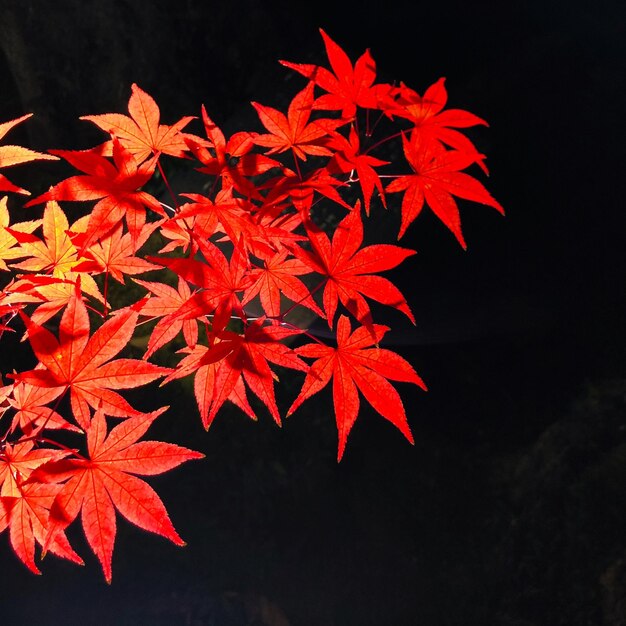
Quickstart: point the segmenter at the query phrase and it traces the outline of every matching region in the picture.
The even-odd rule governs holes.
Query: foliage
[[[465,248],[456,197],[503,209],[476,178],[463,171],[474,164],[486,173],[485,158],[459,129],[486,123],[469,112],[445,109],[447,95],[442,78],[420,95],[407,86],[376,83],[376,67],[368,50],[355,62],[322,30],[330,68],[282,62],[307,80],[291,101],[286,114],[267,105],[252,103],[266,132],[237,132],[227,139],[202,106],[203,137],[185,131],[194,118],[188,116],[169,126],[161,123],[157,102],[134,83],[126,115],[115,113],[82,117],[104,131],[107,140],[90,150],[51,150],[48,155],[11,145],[0,146],[0,168],[40,159],[63,159],[78,172],[25,203],[25,207],[44,205],[41,218],[10,224],[7,196],[0,201],[0,269],[9,275],[0,294],[0,333],[17,331],[20,318],[36,361],[30,369],[5,373],[8,383],[0,389],[0,414],[5,426],[0,457],[0,531],[8,529],[12,548],[29,569],[37,573],[35,547],[82,564],[65,531],[80,514],[85,535],[110,583],[117,511],[135,525],[182,544],[158,495],[138,476],[160,474],[202,454],[168,443],[140,439],[165,407],[146,413],[134,408],[119,391],[192,376],[200,418],[207,429],[227,400],[257,420],[247,394],[251,391],[280,426],[281,416],[274,391],[280,369],[297,370],[305,377],[288,415],[332,381],[334,409],[339,435],[338,461],[359,411],[360,395],[412,443],[413,439],[401,399],[389,380],[427,387],[405,359],[380,345],[389,327],[374,322],[368,299],[399,310],[414,323],[414,316],[399,289],[380,273],[397,267],[416,252],[391,244],[363,245],[364,221],[376,201],[386,207],[391,195],[402,193],[399,240],[427,205]],[[175,193],[163,169],[167,159],[179,159],[207,177],[201,189]],[[151,328],[142,360],[121,356],[145,323]],[[324,321],[336,342],[328,346],[301,321],[303,311]],[[171,207],[144,190],[159,175],[171,194]],[[332,229],[318,219],[319,202],[332,207],[337,216]],[[70,224],[63,204],[78,203],[88,210]],[[173,368],[150,361],[178,345]],[[25,195],[30,193],[1,177],[0,190]],[[0,125],[0,137],[28,116]],[[114,299],[109,288],[113,280],[125,287]],[[172,354],[160,360],[172,366]]]

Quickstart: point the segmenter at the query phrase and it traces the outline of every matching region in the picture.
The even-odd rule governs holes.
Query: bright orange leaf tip
[[[12,145],[4,145],[0,147],[0,168],[4,167],[8,167],[36,160],[58,160],[58,157],[52,155],[40,153],[20,146]],[[30,195],[30,192],[11,183],[7,178],[0,174],[0,191],[8,191],[18,193],[25,195]],[[5,123],[0,124],[0,140],[14,127],[32,116],[32,114],[28,114]]]
[[[337,348],[315,343],[310,343],[295,349],[296,354],[305,358],[317,359],[310,367],[300,393],[288,411],[287,416],[291,415],[304,401],[324,388],[333,377],[333,397],[339,440],[337,461],[340,461],[344,453],[348,435],[357,418],[360,406],[359,391],[376,411],[400,430],[410,443],[414,443],[400,396],[387,379],[415,384],[426,391],[426,386],[409,363],[396,353],[378,346],[389,327],[376,324],[358,327],[353,333],[348,317],[341,315],[337,325]]]
[[[204,143],[201,138],[181,133],[182,130],[195,116],[185,116],[171,126],[160,124],[160,110],[154,99],[133,82],[131,96],[128,104],[129,116],[116,113],[83,116],[79,119],[90,121],[106,132],[115,134],[120,140],[128,151],[134,155],[140,164],[150,156],[160,153],[182,158],[189,150],[185,140],[186,137]]]
[[[65,480],[50,509],[50,520],[45,548],[81,513],[82,526],[89,544],[101,564],[106,581],[110,584],[112,576],[112,558],[116,533],[116,510],[130,522],[143,529],[162,536],[180,546],[186,545],[175,529],[159,496],[148,484],[134,475],[157,475],[168,471],[187,461],[203,458],[203,454],[173,444],[156,441],[137,441],[148,429],[153,422],[168,407],[164,407],[152,413],[130,417],[108,431],[103,410],[97,410],[87,431],[88,460],[69,458],[39,469],[50,480]]]

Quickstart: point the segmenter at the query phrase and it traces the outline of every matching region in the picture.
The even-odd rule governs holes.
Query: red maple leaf
[[[279,318],[281,314],[281,295],[298,304],[307,307],[323,318],[325,316],[313,299],[308,288],[297,276],[311,273],[311,268],[298,259],[292,258],[287,250],[283,250],[266,259],[263,268],[256,268],[251,271],[250,276],[253,282],[244,293],[242,304],[245,305],[258,295],[263,309],[267,316],[271,318]]]
[[[408,257],[414,255],[415,251],[392,245],[380,244],[360,248],[363,240],[363,227],[360,211],[360,202],[340,223],[335,231],[331,242],[325,233],[310,223],[307,230],[315,253],[299,248],[294,248],[294,253],[315,272],[327,277],[327,281],[323,293],[323,305],[329,325],[331,329],[339,300],[361,323],[370,324],[372,320],[369,306],[363,296],[393,307],[404,313],[415,324],[414,318],[403,295],[388,279],[373,274],[394,268]]]
[[[160,268],[141,257],[134,255],[159,225],[159,222],[153,222],[144,226],[137,241],[133,243],[130,233],[123,233],[122,223],[118,223],[110,232],[83,250],[83,255],[87,260],[83,261],[75,266],[74,270],[78,272],[89,272],[93,274],[106,273],[122,284],[124,284],[124,276],[140,274]],[[73,239],[81,247],[82,234]]]
[[[148,358],[158,349],[170,341],[182,330],[188,347],[195,347],[198,337],[198,322],[194,319],[180,319],[172,320],[169,316],[181,309],[191,296],[191,292],[187,282],[179,276],[177,289],[163,283],[151,282],[136,279],[132,279],[153,294],[142,308],[141,315],[153,318],[160,318],[153,330],[149,339],[144,359]]]
[[[151,155],[166,154],[178,157],[183,157],[188,150],[185,138],[192,138],[202,142],[200,138],[185,134],[180,131],[195,117],[191,116],[184,117],[171,126],[160,124],[160,112],[158,106],[152,97],[133,83],[131,96],[128,105],[130,116],[114,113],[83,116],[79,119],[90,121],[106,132],[110,133],[119,138],[129,152],[134,155],[138,163],[141,163]]]
[[[348,184],[331,175],[327,168],[314,169],[306,174],[302,175],[287,168],[283,168],[282,175],[265,182],[258,188],[270,190],[264,200],[263,210],[270,210],[276,206],[281,206],[284,201],[288,199],[301,214],[302,219],[308,218],[316,192],[349,210],[351,207],[343,200],[338,192],[337,187],[349,185]]]
[[[41,574],[34,561],[35,544],[44,545],[50,509],[61,486],[53,483],[43,484],[37,481],[29,482],[30,477],[36,469],[47,463],[58,461],[67,456],[69,452],[43,448],[35,448],[32,440],[13,445],[6,443],[0,459],[0,533],[8,527],[11,544],[16,554],[33,573]],[[72,549],[64,533],[60,532],[48,545],[49,552],[79,564],[84,562]]]
[[[276,376],[268,362],[284,367],[306,372],[309,368],[291,349],[279,341],[300,334],[299,330],[276,325],[264,326],[265,319],[259,318],[247,326],[242,336],[230,331],[221,331],[212,338],[211,348],[196,346],[181,362],[174,372],[164,380],[163,384],[171,380],[185,376],[197,370],[195,385],[195,392],[203,423],[207,429],[226,400],[231,400],[252,418],[257,419],[247,400],[244,381],[252,391],[266,406],[277,424],[281,423],[274,391],[274,380]]]
[[[426,90],[423,97],[403,83],[395,90],[397,108],[387,111],[391,115],[397,115],[410,120],[414,124],[413,135],[413,140],[418,140],[424,144],[430,141],[438,141],[454,149],[464,152],[469,156],[487,173],[487,168],[484,163],[485,155],[481,154],[467,137],[456,129],[471,127],[477,125],[487,125],[486,121],[471,113],[460,109],[453,109],[443,110],[447,102],[448,96],[445,87],[445,78],[441,78]]]
[[[368,49],[356,62],[354,68],[346,52],[326,34],[324,30],[320,29],[332,71],[325,68],[309,64],[298,64],[280,60],[281,64],[300,73],[328,93],[315,100],[314,109],[341,110],[343,118],[347,120],[354,118],[357,106],[365,108],[377,108],[379,101],[377,90],[373,87],[376,76],[376,68],[375,63]]]
[[[398,239],[402,237],[409,225],[414,221],[421,211],[425,201],[435,214],[453,233],[463,248],[467,248],[461,229],[460,215],[454,196],[491,206],[503,214],[504,210],[479,181],[471,176],[460,171],[475,162],[473,156],[457,150],[444,150],[439,143],[430,141],[423,144],[418,141],[408,140],[403,133],[402,137],[404,154],[414,173],[399,177],[391,182],[386,188],[387,193],[405,191],[402,203],[402,219]]]
[[[354,126],[351,126],[348,140],[338,133],[333,136],[331,145],[338,150],[334,155],[327,166],[328,171],[332,174],[345,173],[356,171],[363,195],[366,214],[369,215],[372,192],[377,188],[382,204],[386,207],[385,198],[381,181],[379,176],[374,168],[390,163],[360,152],[359,136]]]
[[[211,144],[210,148],[192,140],[187,141],[188,146],[196,158],[205,165],[197,171],[207,174],[220,177],[224,188],[233,187],[240,193],[248,198],[263,199],[252,182],[247,178],[262,174],[275,167],[280,166],[279,162],[264,155],[251,152],[255,145],[254,138],[258,133],[242,132],[236,133],[226,140],[221,130],[209,117],[204,106],[202,106],[202,117],[206,133]]]
[[[162,384],[194,373],[194,393],[204,428],[208,430],[217,411],[212,411],[212,415],[209,420],[209,413],[212,409],[213,398],[216,393],[216,376],[221,360],[232,351],[236,335],[227,330],[216,336],[212,334],[210,347],[198,343],[192,348],[183,348],[179,352],[186,354],[170,377],[164,380]],[[239,377],[226,398],[238,407],[252,419],[256,421],[256,416],[247,399],[243,379]]]
[[[202,216],[195,224],[192,231],[195,239],[199,240],[203,239],[207,240],[217,233],[223,232],[228,238],[233,243],[243,240],[245,246],[252,238],[264,238],[264,229],[255,222],[251,213],[252,205],[244,199],[233,197],[231,188],[220,191],[217,195],[214,202],[199,194],[180,194],[193,201],[181,206],[178,212],[171,220],[183,221],[195,216]]]
[[[139,166],[131,152],[124,148],[117,138],[113,139],[113,163],[96,151],[54,151],[86,175],[73,176],[55,185],[47,192],[28,202],[25,206],[30,206],[51,200],[64,201],[80,201],[99,200],[92,209],[82,243],[83,249],[99,237],[105,236],[115,225],[125,219],[133,243],[136,247],[146,220],[146,206],[162,216],[167,216],[155,197],[139,189],[152,177],[157,162],[153,159]]]
[[[186,300],[178,310],[165,318],[169,322],[202,318],[213,313],[213,329],[225,328],[233,312],[242,319],[244,315],[239,293],[248,288],[252,280],[249,273],[249,260],[239,246],[235,246],[229,261],[222,251],[209,241],[198,238],[197,242],[206,262],[191,258],[173,258],[149,257],[149,260],[159,263],[173,271],[188,282],[201,288]]]
[[[39,432],[42,428],[51,429],[65,429],[75,431],[80,430],[68,422],[52,407],[46,406],[63,394],[63,389],[58,387],[50,388],[40,387],[22,382],[14,385],[12,392],[12,397],[8,399],[9,404],[16,410],[11,425],[12,432],[19,426],[25,435],[32,436],[34,432]]]
[[[51,507],[51,514],[46,547],[81,513],[82,525],[88,542],[101,564],[107,582],[111,583],[112,571],[111,565],[116,533],[116,509],[129,521],[143,529],[163,536],[180,546],[185,544],[176,531],[159,496],[147,483],[134,475],[156,475],[170,470],[186,461],[203,458],[203,454],[172,444],[155,441],[137,441],[165,408],[149,414],[131,417],[108,432],[103,410],[97,410],[87,431],[88,459],[69,459],[40,468],[39,475],[40,479],[66,480],[58,492]]]
[[[313,100],[313,83],[309,83],[304,89],[295,96],[289,106],[287,116],[275,109],[253,102],[255,108],[263,125],[271,132],[257,135],[253,139],[254,143],[261,146],[270,148],[267,154],[280,153],[290,149],[296,158],[306,161],[306,155],[323,156],[331,156],[333,152],[324,146],[324,140],[330,131],[345,123],[345,120],[322,119],[309,122]]]
[[[315,343],[307,344],[294,349],[299,356],[317,359],[311,366],[300,393],[288,411],[287,416],[291,415],[305,400],[321,390],[333,379],[333,400],[339,437],[338,460],[342,459],[348,435],[358,415],[360,403],[358,389],[376,411],[396,426],[412,444],[413,439],[400,396],[387,379],[416,384],[426,391],[426,386],[407,361],[394,352],[377,346],[389,328],[382,325],[361,326],[352,333],[349,319],[345,316],[340,316],[337,326],[337,348]]]
[[[85,430],[90,424],[90,405],[93,409],[100,407],[112,416],[123,417],[138,414],[123,397],[113,390],[132,388],[149,383],[171,370],[141,360],[131,359],[111,359],[121,351],[132,337],[143,300],[129,308],[119,310],[91,336],[87,310],[78,287],[64,312],[59,325],[59,339],[46,329],[33,322],[21,312],[33,350],[45,369],[36,369],[13,375],[16,380],[25,381],[37,386],[69,388],[72,411],[77,422]]]

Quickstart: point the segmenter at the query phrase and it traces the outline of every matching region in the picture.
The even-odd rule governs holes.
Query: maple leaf
[[[292,350],[278,341],[288,336],[293,336],[301,331],[275,326],[263,326],[264,319],[258,319],[247,326],[243,336],[239,336],[232,350],[221,363],[217,372],[211,406],[208,415],[208,422],[212,420],[223,403],[230,395],[239,380],[243,378],[252,391],[266,406],[277,424],[281,423],[274,393],[274,375],[267,361],[283,366],[301,371],[308,371],[308,366],[298,358]]]
[[[407,420],[403,404],[396,390],[387,380],[412,383],[426,390],[426,386],[407,361],[392,351],[377,347],[389,327],[375,324],[370,327],[361,326],[352,333],[349,318],[341,315],[337,325],[337,348],[315,343],[307,344],[294,350],[301,357],[317,359],[311,366],[298,396],[288,411],[287,416],[291,415],[305,400],[321,390],[333,379],[333,400],[339,439],[338,462],[342,458],[349,433],[357,418],[360,405],[358,390],[377,412],[397,427],[412,444],[413,439]]]
[[[39,304],[31,314],[31,320],[41,324],[66,306],[73,293],[79,274],[76,270],[84,259],[79,256],[77,248],[73,240],[87,229],[89,216],[85,216],[75,221],[70,230],[65,214],[56,201],[50,201],[46,203],[43,220],[37,220],[37,225],[43,222],[43,240],[31,234],[32,230],[30,223],[16,224],[6,230],[19,244],[20,256],[29,256],[25,260],[10,264],[12,268],[36,272],[46,272],[46,274],[24,275],[11,286],[12,293],[6,301],[24,303],[31,302]],[[104,300],[92,275],[81,273],[81,290],[103,304]]]
[[[211,348],[197,343],[193,348],[185,348],[178,352],[187,353],[170,377],[164,380],[163,385],[171,380],[194,374],[194,393],[204,429],[208,430],[216,414],[217,410],[211,411],[214,397],[216,390],[216,376],[222,359],[232,351],[234,335],[226,331],[217,336],[213,336]],[[248,402],[243,380],[240,376],[236,381],[226,399],[236,405],[251,419],[256,420],[256,415]]]
[[[191,233],[201,230],[204,234],[212,231],[210,230],[215,228],[216,221],[212,212],[202,211],[185,217],[179,218],[178,214],[164,221],[159,228],[159,234],[170,241],[163,246],[158,252],[162,254],[166,253],[181,247],[185,253],[190,249],[193,253],[197,252],[197,246]],[[186,210],[186,204],[179,207],[182,211]]]
[[[211,143],[213,155],[208,148],[192,140],[187,140],[187,145],[197,159],[203,163],[204,167],[196,169],[200,172],[220,177],[225,188],[233,186],[239,193],[250,198],[263,199],[248,177],[260,175],[275,167],[280,166],[279,162],[264,155],[251,152],[255,145],[254,138],[259,133],[241,132],[236,133],[226,141],[222,132],[208,115],[203,104],[202,109],[202,118],[207,136]]]
[[[27,441],[13,445],[6,443],[0,460],[0,533],[9,527],[10,542],[17,556],[33,573],[41,574],[34,561],[35,543],[44,544],[50,509],[61,486],[57,484],[44,484],[28,481],[35,470],[47,463],[60,460],[67,456],[69,452],[43,448],[34,449],[34,441]],[[64,533],[60,531],[48,547],[50,552],[79,564],[84,563],[71,547]]]
[[[366,213],[369,217],[371,199],[374,189],[377,189],[382,202],[386,209],[385,198],[381,181],[374,168],[390,163],[360,152],[359,136],[355,129],[352,125],[348,139],[338,134],[333,136],[331,146],[339,150],[333,157],[327,166],[328,171],[332,174],[345,173],[356,171],[363,195]]]
[[[313,299],[307,287],[297,276],[311,273],[311,268],[298,259],[290,257],[288,250],[283,250],[266,259],[262,268],[254,268],[249,275],[253,282],[245,292],[242,301],[244,306],[259,294],[261,305],[267,316],[271,318],[279,318],[281,314],[281,294],[297,304],[307,307],[323,318],[325,316]]]
[[[323,29],[320,29],[329,61],[333,72],[325,68],[309,64],[298,64],[280,60],[281,64],[300,73],[328,93],[318,98],[313,105],[315,109],[342,110],[342,118],[349,120],[354,118],[357,106],[364,108],[377,108],[379,101],[378,92],[373,87],[376,76],[376,68],[375,63],[368,49],[356,62],[354,68],[346,52],[328,36]]]
[[[87,309],[77,286],[74,297],[70,299],[61,319],[58,339],[48,330],[33,322],[21,312],[33,351],[45,369],[36,369],[12,375],[14,379],[45,387],[60,387],[70,389],[71,408],[77,422],[84,430],[90,426],[90,406],[95,409],[100,407],[112,416],[123,417],[138,414],[123,397],[113,390],[137,387],[155,380],[171,370],[140,360],[123,358],[112,360],[124,347],[132,337],[143,301],[125,309],[120,310],[103,324],[91,337]]]
[[[349,210],[352,208],[343,200],[338,192],[337,187],[349,185],[348,184],[331,175],[327,168],[316,169],[302,176],[285,167],[281,176],[270,180],[259,187],[270,190],[265,199],[263,210],[270,209],[276,205],[280,205],[284,200],[289,199],[300,213],[303,220],[307,219],[313,203],[315,192],[316,192]]]
[[[253,139],[254,143],[261,146],[270,148],[267,154],[281,153],[290,149],[296,157],[306,162],[307,154],[317,156],[331,156],[332,152],[324,146],[324,139],[330,131],[341,125],[345,124],[345,120],[320,119],[309,123],[313,98],[313,83],[309,83],[305,88],[294,97],[289,106],[287,116],[275,109],[253,102],[252,104],[256,110],[260,120],[270,133],[257,135]]]
[[[244,381],[268,409],[277,424],[281,423],[274,391],[274,374],[269,365],[268,361],[277,365],[306,372],[309,368],[291,349],[279,341],[300,333],[298,329],[287,328],[279,325],[264,326],[264,319],[260,318],[247,325],[243,336],[225,330],[215,334],[211,348],[196,346],[162,384],[187,375],[198,369],[194,383],[195,393],[204,426],[208,429],[225,400],[231,400],[252,418],[257,419],[247,400]]]
[[[67,456],[71,452],[47,448],[36,448],[33,439],[13,444],[6,442],[0,455],[0,495],[7,496],[14,495],[19,490],[19,486],[30,478],[32,472],[45,463],[61,459]]]
[[[167,217],[159,202],[151,195],[139,189],[152,177],[156,164],[155,158],[139,166],[131,153],[122,146],[118,139],[113,139],[113,163],[96,151],[54,151],[86,175],[73,176],[55,185],[47,192],[28,202],[25,206],[30,206],[51,200],[64,201],[81,201],[98,200],[90,214],[88,225],[82,243],[83,249],[91,244],[96,238],[105,236],[116,224],[125,219],[133,243],[136,247],[146,220],[146,206],[163,217]]]
[[[78,251],[68,233],[69,229],[69,224],[65,214],[57,202],[53,201],[48,201],[44,210],[43,221],[43,241],[35,236],[22,236],[16,231],[14,236],[20,240],[23,255],[31,257],[21,262],[12,264],[12,267],[23,270],[47,273],[59,278],[64,278],[74,267],[79,262]],[[72,226],[78,232],[86,228],[88,219],[85,215]],[[11,233],[16,227],[11,227]]]
[[[136,242],[132,242],[131,233],[123,233],[123,227],[120,222],[105,236],[90,245],[83,253],[86,260],[77,264],[74,268],[77,272],[106,273],[110,274],[114,279],[124,285],[124,275],[135,275],[161,268],[134,254],[144,244],[155,229],[159,226],[160,222],[153,222],[144,226]],[[75,238],[76,242],[81,238]]]
[[[68,422],[56,411],[48,405],[62,395],[63,389],[58,387],[52,388],[38,387],[22,382],[14,385],[12,392],[12,397],[8,399],[9,404],[16,410],[11,425],[11,433],[19,426],[25,435],[30,436],[44,428],[49,429],[64,429],[77,432],[80,430]]]
[[[202,143],[201,139],[180,132],[195,117],[191,116],[184,117],[171,126],[160,124],[160,111],[154,99],[136,84],[132,83],[132,93],[128,104],[129,116],[116,113],[83,116],[79,119],[90,121],[106,132],[113,134],[122,142],[128,151],[134,155],[138,163],[142,163],[151,155],[166,154],[177,157],[183,157],[188,150],[186,138],[192,138]]]
[[[329,325],[331,329],[339,300],[361,323],[370,324],[372,320],[369,306],[363,296],[393,307],[402,312],[415,324],[414,318],[404,296],[388,279],[372,274],[394,268],[408,257],[414,255],[415,251],[388,244],[376,244],[359,249],[363,240],[363,226],[360,211],[360,202],[340,223],[335,231],[331,242],[325,233],[310,223],[307,228],[314,253],[300,248],[294,248],[294,253],[315,272],[327,277],[327,281],[323,293],[323,305]]]
[[[252,280],[249,273],[249,261],[239,245],[235,247],[229,261],[221,250],[209,241],[197,239],[198,246],[206,262],[190,258],[173,258],[149,257],[149,260],[165,266],[190,283],[202,288],[196,292],[174,313],[165,318],[168,322],[200,318],[214,313],[213,328],[225,328],[231,317],[233,310],[238,317],[244,317],[241,299],[238,293],[248,288]]]
[[[162,317],[152,331],[144,358],[148,358],[158,349],[170,341],[182,330],[188,347],[192,347],[196,345],[198,338],[198,325],[196,320],[188,319],[170,319],[170,315],[179,311],[192,295],[187,282],[179,276],[177,289],[162,283],[144,281],[139,279],[132,279],[137,283],[149,290],[156,297],[150,297],[142,309],[141,315],[153,318]]]
[[[2,418],[4,414],[9,407],[8,399],[11,394],[13,390],[14,385],[12,384],[2,386],[2,377],[0,374],[0,418]]]
[[[0,168],[12,166],[35,160],[59,160],[56,156],[40,153],[20,146],[12,145],[4,145],[0,147]],[[7,178],[0,174],[0,191],[7,191],[14,192],[30,196],[30,192],[11,183]],[[32,114],[28,114],[19,118],[0,124],[0,140],[14,127],[32,116]]]
[[[453,233],[463,248],[467,248],[462,232],[459,210],[453,195],[490,206],[504,214],[504,210],[479,181],[471,176],[460,171],[472,164],[475,160],[472,156],[457,150],[445,150],[436,142],[431,141],[424,144],[407,139],[404,133],[402,137],[404,154],[414,173],[396,178],[385,188],[389,193],[405,191],[402,202],[402,217],[398,240],[402,237],[410,224],[414,221],[421,211],[425,201],[435,214]]]
[[[112,558],[116,533],[116,510],[130,522],[143,529],[162,536],[180,546],[185,545],[175,529],[159,496],[147,483],[134,475],[156,475],[168,471],[189,460],[204,458],[203,454],[172,444],[155,441],[137,441],[165,408],[149,414],[130,417],[108,432],[103,410],[97,410],[87,431],[88,459],[70,459],[42,467],[39,471],[40,475],[67,479],[58,492],[51,507],[51,516],[46,546],[81,513],[82,526],[89,544],[101,564],[106,581],[110,584],[112,576]]]
[[[408,119],[414,124],[413,139],[425,144],[429,141],[437,141],[471,156],[487,175],[488,171],[484,162],[485,156],[479,152],[467,137],[456,129],[471,127],[477,125],[488,125],[486,121],[475,115],[464,110],[454,109],[443,110],[447,102],[448,96],[445,87],[445,78],[441,78],[426,90],[423,97],[403,83],[395,90],[397,97],[395,101],[397,107],[389,111],[390,114],[397,115]]]
[[[47,275],[38,274],[34,275],[24,275],[11,285],[10,291],[5,298],[5,302],[20,305],[31,303],[36,303],[37,305],[30,315],[31,321],[41,325],[69,304],[78,284],[82,292],[92,297],[104,305],[105,301],[93,277],[88,274],[72,272],[67,272],[63,279]]]
[[[255,223],[251,213],[252,205],[243,199],[233,197],[231,189],[219,191],[214,202],[199,194],[180,194],[194,202],[181,206],[179,212],[171,219],[178,220],[185,220],[196,215],[202,215],[203,219],[194,224],[193,234],[194,238],[207,240],[218,232],[223,232],[233,244],[243,239],[244,245],[252,238],[258,237],[263,238],[264,230]]]
[[[41,224],[41,220],[35,220],[13,224],[10,229],[8,228],[10,220],[7,204],[7,197],[0,198],[0,270],[8,271],[9,269],[5,261],[23,257],[29,254],[20,247],[17,247],[18,241],[11,231],[18,233],[31,233]]]

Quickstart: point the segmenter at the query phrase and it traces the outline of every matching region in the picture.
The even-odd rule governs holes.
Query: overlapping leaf
[[[103,237],[118,223],[125,219],[134,245],[136,245],[146,221],[146,207],[165,217],[165,213],[160,204],[155,198],[140,188],[152,177],[156,163],[154,159],[139,165],[132,153],[122,146],[118,139],[113,139],[113,163],[96,151],[54,151],[85,174],[71,177],[55,185],[47,192],[28,202],[26,206],[34,205],[51,200],[64,201],[81,201],[98,200],[91,212],[88,224],[82,244],[83,248],[88,246],[99,237]]]
[[[356,62],[354,68],[346,52],[321,29],[320,30],[332,71],[316,65],[291,63],[286,61],[281,61],[282,64],[300,73],[327,92],[315,101],[314,107],[318,109],[341,110],[343,119],[351,119],[355,116],[357,107],[368,108],[377,108],[380,100],[379,91],[373,87],[376,76],[376,65],[368,49]]]
[[[54,462],[68,456],[69,452],[44,448],[34,448],[34,441],[28,441],[14,445],[7,444],[0,458],[0,533],[8,527],[11,544],[16,554],[33,573],[40,574],[35,562],[35,545],[44,546],[46,532],[48,527],[50,509],[61,488],[60,484],[28,480],[36,469],[47,463]],[[60,531],[48,544],[47,549],[54,554],[79,564],[84,563],[71,547],[64,533]]]

